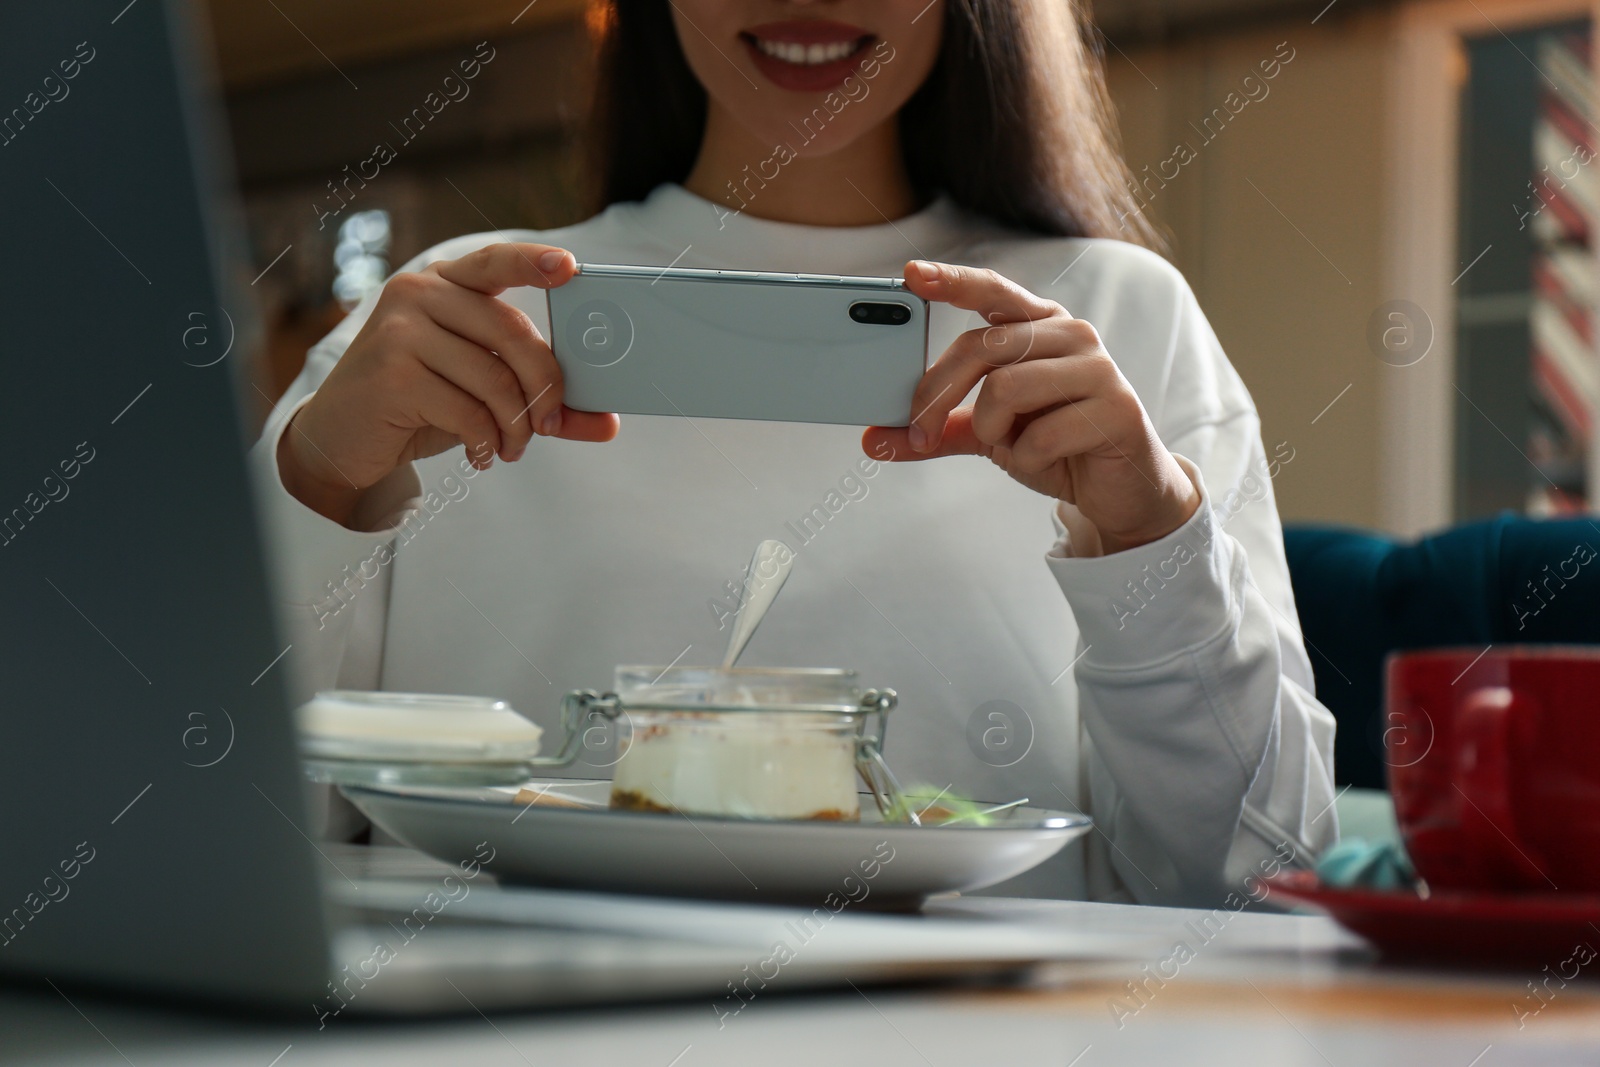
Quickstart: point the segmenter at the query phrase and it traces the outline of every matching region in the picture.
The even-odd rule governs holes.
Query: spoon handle
[[[743,588],[744,596],[734,621],[734,626],[722,664],[724,671],[734,665],[788,577],[794,562],[794,554],[782,541],[766,540],[759,544],[751,560]]]

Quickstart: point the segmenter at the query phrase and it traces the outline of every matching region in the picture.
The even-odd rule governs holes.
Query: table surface
[[[1600,984],[1577,979],[1535,1000],[1529,984],[1545,977],[1539,970],[1463,973],[1385,965],[1357,939],[1321,917],[1241,913],[1203,942],[1192,933],[1202,912],[1096,903],[968,897],[934,902],[932,910],[1123,935],[1146,954],[1119,960],[1052,964],[1028,988],[853,988],[803,995],[763,994],[722,1020],[705,998],[666,1004],[467,1015],[448,1019],[388,1021],[341,1017],[319,1030],[309,1011],[306,1020],[211,1014],[39,986],[0,988],[0,1063],[286,1067],[337,1064],[472,1064],[476,1067],[581,1064],[698,1067],[702,1065],[876,1067],[886,1064],[1085,1067],[1118,1064],[1373,1066],[1386,1064],[1503,1067],[1514,1064],[1600,1064]],[[1148,954],[1148,945],[1181,941],[1195,950],[1177,967]]]

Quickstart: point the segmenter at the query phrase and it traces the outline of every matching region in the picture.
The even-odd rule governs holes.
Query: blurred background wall
[[[1170,234],[1170,257],[1184,271],[1260,408],[1267,445],[1293,448],[1275,483],[1285,519],[1334,521],[1410,534],[1506,508],[1542,513],[1592,509],[1600,473],[1592,424],[1600,387],[1591,323],[1597,291],[1589,220],[1596,204],[1589,0],[1099,0],[1098,33],[1136,187],[1129,196]],[[347,302],[418,251],[449,236],[489,229],[557,226],[580,218],[575,149],[589,80],[582,0],[481,0],[445,5],[424,1],[211,0],[212,22],[270,342],[259,375],[265,393],[276,397]],[[443,78],[467,70],[467,94],[441,102]]]

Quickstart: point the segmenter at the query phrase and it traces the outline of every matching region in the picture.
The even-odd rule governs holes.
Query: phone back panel
[[[638,276],[599,273],[623,268],[586,267],[566,284],[548,292],[551,346],[564,375],[565,403],[574,409],[625,413],[890,426],[908,425],[913,391],[926,369],[928,304],[889,279],[859,279],[721,271],[661,272],[660,268],[641,268]],[[849,310],[858,302],[901,304],[909,311],[908,321],[898,325],[854,321]]]

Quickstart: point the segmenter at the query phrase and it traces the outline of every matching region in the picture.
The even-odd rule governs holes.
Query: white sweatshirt
[[[287,418],[320,384],[374,308],[374,293],[313,349],[251,454],[273,543],[297,700],[331,685],[502,697],[556,734],[559,697],[570,688],[608,689],[615,664],[716,663],[724,650],[730,593],[760,539],[783,539],[798,556],[793,575],[741,662],[747,665],[856,667],[864,685],[897,689],[885,754],[901,779],[975,798],[1092,813],[1097,832],[1008,887],[1030,895],[1215,905],[1285,859],[1304,866],[1337,837],[1332,788],[1333,717],[1317,702],[1298,627],[1270,480],[1294,452],[1285,442],[1266,456],[1253,403],[1179,272],[1157,255],[1117,241],[1046,238],[1002,229],[942,201],[895,223],[852,228],[808,227],[733,214],[674,185],[661,185],[645,202],[620,204],[568,229],[481,233],[444,242],[403,265],[408,272],[500,240],[535,241],[569,248],[580,261],[896,277],[913,257],[990,267],[1094,324],[1169,448],[1184,458],[1205,499],[1193,519],[1161,541],[1108,556],[1074,555],[1068,527],[1083,521],[976,456],[877,465],[861,452],[860,428],[624,415],[618,439],[601,445],[535,437],[522,460],[472,473],[460,448],[400,470],[367,493],[360,533],[316,515],[283,490],[274,455]],[[979,316],[935,303],[929,347],[934,357]],[[503,295],[548,335],[545,293],[523,288]],[[600,778],[615,754],[604,748],[573,772]]]

